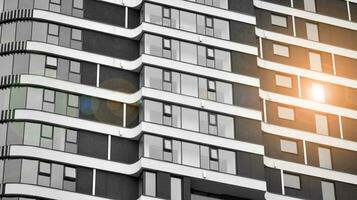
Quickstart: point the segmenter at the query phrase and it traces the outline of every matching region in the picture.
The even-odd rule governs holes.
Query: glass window
[[[49,8],[49,0],[35,0],[34,3],[34,7],[40,9],[48,10]]]
[[[35,22],[33,22],[32,37],[32,39],[36,41],[47,42],[47,23]]]
[[[181,108],[182,112],[182,128],[195,131],[199,131],[198,111],[193,109],[185,108]]]
[[[5,167],[5,171],[3,174],[4,177],[3,178],[4,183],[9,182],[13,182],[15,183],[20,181],[21,164],[21,160],[19,159],[7,159],[9,160],[5,160],[5,164],[4,169]]]
[[[290,120],[294,120],[294,111],[293,109],[284,107],[278,106],[278,117],[284,119]]]
[[[162,90],[162,71],[161,69],[149,67],[145,67],[145,86],[156,89]]]
[[[156,56],[162,56],[162,38],[158,36],[155,36],[146,34],[145,37],[145,53]]]
[[[287,26],[287,18],[285,16],[273,15],[272,13],[271,18],[271,22],[274,26],[275,25],[279,26],[284,27],[286,28]]]
[[[52,169],[51,178],[51,187],[58,188],[58,189],[62,189],[63,185],[63,165],[53,164],[52,163],[52,167],[51,171]]]
[[[323,168],[332,169],[331,154],[330,149],[321,147],[318,147],[319,161],[319,166]]]
[[[199,167],[206,169],[210,169],[210,157],[209,148],[206,146],[200,146],[200,162],[201,166]]]
[[[197,77],[185,74],[181,74],[181,92],[182,94],[191,96],[198,97],[198,82]]]
[[[58,114],[66,115],[67,107],[67,98],[68,98],[66,93],[58,92],[56,92],[55,99],[55,112]]]
[[[316,12],[315,0],[304,0],[304,9],[307,10],[305,11]]]
[[[216,94],[218,103],[219,102],[230,104],[234,103],[233,102],[232,89],[232,84],[220,82],[218,80],[216,83],[216,89],[217,87]]]
[[[154,173],[149,172],[145,172],[144,183],[145,181],[145,188],[144,186],[145,195],[152,196],[156,197],[156,174]]]
[[[285,173],[283,175],[284,182],[284,186],[287,187],[295,189],[300,189],[300,178],[299,176]]]
[[[62,128],[56,127],[54,127],[53,134],[53,149],[63,151],[65,150],[65,140],[66,136],[65,132],[66,130]]]
[[[275,82],[277,86],[285,87],[288,88],[292,88],[292,81],[291,77],[283,75],[277,74],[275,76]]]
[[[151,4],[146,4],[145,7],[145,21],[148,22],[160,25],[162,25],[162,7],[157,5]]]
[[[176,106],[172,106],[172,126],[175,127],[181,127],[181,111],[180,107]]]
[[[170,191],[171,197],[170,199],[173,200],[181,200],[182,198],[182,186],[181,179],[179,178],[171,177]]]
[[[76,169],[71,167],[65,167],[65,178],[74,179],[76,178]]]
[[[219,170],[222,172],[224,172],[232,174],[236,174],[236,165],[235,156],[235,152],[223,150],[219,150]]]
[[[206,58],[206,47],[202,46],[198,46],[198,65],[205,66],[207,65],[206,60],[207,56]]]
[[[180,24],[179,15],[179,11],[175,9],[171,9],[171,27],[178,29],[179,29]]]
[[[11,23],[9,24],[2,24],[2,30],[1,39],[1,43],[6,43],[15,41],[15,35],[16,23]]]
[[[79,100],[77,95],[73,95],[69,94],[68,97],[68,105],[74,107],[78,107],[78,102]]]
[[[181,42],[180,55],[181,53],[181,61],[190,63],[195,64],[197,64],[197,46],[193,44],[184,42]]]
[[[205,34],[205,17],[201,15],[197,15],[197,33],[201,34]]]
[[[182,152],[181,143],[180,141],[173,140],[172,144],[173,148],[172,152],[173,156],[173,162],[176,163],[181,163],[181,157],[182,159],[181,152]]]
[[[199,116],[200,122],[200,132],[204,133],[208,133],[208,113],[206,112],[200,111],[200,118]]]
[[[229,40],[230,36],[229,38],[229,22],[224,20],[216,19],[214,19],[214,36],[220,38]]]
[[[218,135],[221,136],[229,138],[234,138],[234,119],[231,117],[219,115],[217,116],[218,124]]]
[[[25,123],[24,140],[24,144],[26,145],[30,145],[39,146],[40,141],[41,129],[41,125],[36,123],[31,123],[27,122]]]
[[[216,48],[215,53],[215,65],[216,69],[218,69],[226,71],[231,71],[231,55],[230,53],[226,51],[218,50]]]
[[[317,24],[307,23],[306,24],[307,39],[309,40],[316,41],[320,41],[319,40],[318,25]]]
[[[29,87],[27,91],[27,108],[29,109],[42,110],[42,105],[43,93],[43,89],[33,88]]]
[[[83,9],[83,0],[74,0],[73,2],[73,6],[74,8]]]
[[[38,161],[24,159],[22,160],[21,177],[21,183],[36,184],[37,184],[37,181]]]
[[[200,158],[199,145],[194,144],[190,143],[182,142],[182,163],[186,165],[197,167],[200,167]]]
[[[163,112],[163,108],[162,103],[152,101],[148,100],[145,100],[145,121],[147,121],[162,124]]]
[[[281,139],[280,141],[280,145],[281,151],[295,154],[298,154],[298,151],[297,142],[288,140]]]
[[[285,57],[289,57],[289,48],[286,46],[281,45],[277,44],[273,44],[273,51],[275,55],[277,55]]]
[[[180,11],[180,29],[192,32],[196,32],[196,15],[192,13],[184,11]]]
[[[145,135],[144,144],[144,156],[150,158],[162,160],[163,158],[163,139],[159,137],[147,135]]]
[[[173,72],[171,73],[172,75],[172,92],[177,93],[181,93],[181,82],[180,73]]]
[[[40,75],[44,75],[45,60],[46,58],[45,56],[36,54],[31,54],[30,59],[29,73],[32,74]]]
[[[328,135],[329,133],[328,127],[328,123],[327,116],[318,114],[315,114],[316,133],[324,135]]]
[[[71,38],[75,40],[81,41],[82,39],[82,31],[78,29],[72,29],[72,34]]]
[[[309,56],[310,68],[312,70],[321,72],[322,71],[321,56],[319,53],[309,52]]]
[[[213,6],[216,7],[223,8],[224,9],[228,9],[228,0],[213,0]]]
[[[322,195],[322,199],[325,200],[335,200],[335,191],[334,184],[330,182],[322,181],[321,180]]]

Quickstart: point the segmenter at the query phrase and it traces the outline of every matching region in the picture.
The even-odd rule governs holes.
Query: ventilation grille
[[[15,117],[15,110],[2,110],[1,113],[0,123],[3,123],[8,121],[12,121]]]
[[[0,56],[2,56],[15,53],[24,53],[26,49],[26,42],[24,41],[15,41],[17,42],[13,42],[5,43],[0,45]]]
[[[20,75],[9,75],[5,76],[2,76],[0,79],[0,89],[3,89],[8,87],[13,86],[19,85],[20,81]]]
[[[17,20],[27,20],[32,18],[33,16],[33,10],[31,9],[17,9],[19,10],[14,10],[2,12],[0,15],[0,23],[5,23]]]

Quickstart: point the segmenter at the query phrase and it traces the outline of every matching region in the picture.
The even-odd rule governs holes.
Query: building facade
[[[355,200],[357,196],[357,0],[0,0],[0,147],[0,200],[64,199],[97,200],[113,199],[126,200],[241,200],[245,199],[292,200],[306,199],[327,200]]]

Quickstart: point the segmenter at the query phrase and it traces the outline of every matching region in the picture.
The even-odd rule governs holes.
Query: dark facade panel
[[[78,147],[78,154],[91,157],[103,159],[107,159],[108,157],[108,137],[105,135],[80,130],[79,132]]]
[[[322,193],[321,184],[321,180],[320,178],[302,175],[300,175],[300,186],[301,186],[300,190],[295,189],[291,188],[285,187],[285,194],[289,196],[292,196],[305,199],[311,199],[322,200]]]
[[[140,24],[140,11],[138,10],[134,10],[136,9],[129,8],[128,11],[128,28],[132,29],[138,27]]]
[[[156,188],[157,189],[156,192],[157,192],[156,196],[163,199],[170,199],[171,195],[170,194],[170,174],[168,173],[161,172],[157,172],[156,175],[156,179],[157,183]]]
[[[259,200],[263,200],[264,198],[264,193],[266,192],[246,188],[215,182],[212,181],[193,178],[191,178],[191,191],[195,191],[212,195],[217,195],[223,199],[236,200],[250,199]]]
[[[241,117],[235,117],[235,139],[242,141],[258,144],[263,144],[261,128],[260,129],[261,125],[260,121],[250,119]]]
[[[299,9],[304,10],[304,1],[302,0],[293,0],[294,8],[295,8]]]
[[[118,91],[126,93],[134,93],[139,90],[139,74],[130,71],[118,69],[110,67],[105,66],[101,66],[100,70],[100,74],[99,87],[111,90]]]
[[[138,198],[138,182],[137,178],[131,177],[125,175],[106,172],[99,170],[97,170],[96,175],[96,196],[97,196],[114,199],[118,199],[135,200]]]
[[[264,180],[264,169],[263,156],[255,154],[244,152],[237,152],[236,156],[237,158],[237,165],[238,175],[246,177],[255,179]]]
[[[335,115],[331,115],[323,113],[319,113],[314,111],[296,107],[294,108],[295,120],[290,120],[282,119],[278,117],[278,106],[293,108],[286,105],[282,105],[272,102],[267,102],[267,117],[268,123],[269,123],[285,127],[311,132],[316,132],[315,115],[316,114],[321,114],[327,116],[328,120],[329,137],[330,136],[338,138],[340,138],[338,117]]]
[[[245,107],[257,110],[260,110],[261,106],[261,104],[259,96],[259,89],[255,87],[246,85],[238,84],[233,84],[233,104],[239,106]]]
[[[298,86],[297,77],[293,75],[287,74],[282,73],[265,69],[260,69],[260,88],[266,91],[270,91],[272,92],[290,96],[297,97],[298,97]],[[276,75],[279,75],[291,78],[291,82],[292,88],[283,87],[278,85],[276,85]]]
[[[304,164],[304,157],[302,141],[294,140],[295,139],[281,137],[269,134],[264,134],[264,145],[265,155],[269,157],[276,158],[282,160]],[[295,141],[297,144],[297,154],[290,153],[281,151],[280,139],[288,140],[291,141]]]
[[[357,185],[353,185],[345,183],[339,182],[335,182],[335,189],[336,199],[351,200],[355,200],[356,198]]]
[[[93,63],[83,62],[81,64],[81,84],[89,85],[92,86],[96,86],[97,76],[97,65]]]
[[[232,58],[232,72],[235,73],[250,76],[254,77],[258,77],[258,68],[256,58],[256,56],[239,52],[237,52],[233,51],[231,54]]]
[[[123,139],[125,138],[112,137],[111,140],[111,160],[117,162],[130,164],[134,163],[138,161],[138,148],[139,150],[138,142],[133,140]]]
[[[126,127],[131,128],[136,127],[139,123],[139,108],[138,106],[128,105],[127,104],[126,113]]]
[[[253,46],[257,46],[257,39],[255,35],[255,29],[254,25],[249,24],[241,22],[235,21],[230,21],[230,37],[231,41],[232,41],[249,45]]]
[[[357,59],[354,59],[342,56],[336,55],[335,54],[336,70],[336,75],[346,77],[348,78],[357,80]]]
[[[117,58],[128,60],[134,60],[139,57],[139,42],[131,39],[117,36],[114,36],[102,33],[87,30],[83,30],[83,50],[90,52],[104,55]]]
[[[350,9],[351,17],[351,21],[357,22],[357,3],[354,3],[350,2]]]
[[[293,30],[292,21],[292,17],[289,15],[284,15],[280,13],[276,13],[266,10],[256,9],[256,15],[257,27],[268,31],[271,31],[284,34],[287,35],[293,36]],[[287,22],[287,27],[282,27],[275,25],[272,24],[271,19],[271,15],[276,15],[278,16],[285,17]]]
[[[336,148],[332,148],[331,150],[332,164],[334,170],[340,171],[352,174],[357,175],[357,152],[343,149]]]
[[[254,8],[253,1],[249,0],[239,0],[239,2],[238,2],[235,0],[229,0],[229,10],[230,10],[254,16]]]
[[[94,0],[85,0],[84,3],[84,17],[85,19],[89,19],[95,21],[113,25],[123,27],[125,26],[125,8],[122,6],[118,6],[100,1]]]
[[[273,50],[273,43],[275,42],[268,40],[263,40],[263,55],[264,59],[275,62],[301,68],[310,69],[309,56],[309,51],[308,49],[292,45],[276,42],[274,44],[278,44],[289,47],[289,51],[290,57],[285,57],[277,55],[274,55]],[[325,53],[321,52],[314,51],[312,52],[320,53],[321,56],[323,72],[330,73],[332,74],[333,70],[332,65],[332,59],[330,54]]]
[[[282,192],[281,173],[279,169],[274,169],[265,167],[265,178],[267,185],[267,191],[272,193],[281,194],[282,194]]]
[[[356,141],[357,143],[357,128],[356,130],[357,124],[357,120],[355,119],[348,118],[344,117],[342,117],[342,123],[344,138],[348,140]]]
[[[118,102],[115,102],[97,98],[82,95],[79,99],[80,101],[80,112],[79,114],[80,118],[95,121],[114,125],[121,126],[123,125],[123,104]]]
[[[90,195],[92,194],[93,178],[93,170],[88,168],[78,167],[76,169],[77,173],[76,184],[76,192],[77,192]]]
[[[264,0],[264,1],[272,3],[281,5],[290,7],[291,5],[290,1],[282,0]]]
[[[343,19],[348,20],[348,16],[347,9],[346,1],[338,0],[315,0],[316,4],[316,12],[320,14]]]

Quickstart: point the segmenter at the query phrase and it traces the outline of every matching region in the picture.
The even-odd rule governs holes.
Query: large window
[[[152,196],[156,197],[156,174],[151,172],[145,172],[144,175],[145,173],[144,180],[145,184],[143,185],[145,185],[144,190],[145,195]]]
[[[145,100],[144,107],[145,105],[144,121],[152,122],[189,130],[203,133],[207,134],[216,135],[228,138],[234,138],[234,121],[233,117],[226,116],[199,110],[162,103],[149,100]]]
[[[321,181],[322,195],[322,199],[325,200],[335,200],[336,196],[335,198],[335,192],[334,183],[325,181]]]
[[[233,103],[232,84],[227,83],[198,77],[191,75],[165,70],[160,69],[146,66],[144,69],[145,78],[144,82],[146,87],[182,94],[195,97],[198,97],[202,99],[206,99],[223,103],[231,104]]]
[[[202,4],[204,4],[210,6],[226,9],[228,9],[228,0],[185,0],[187,1],[196,2]]]
[[[219,19],[207,16],[197,14],[190,12],[164,7],[155,4],[145,3],[145,21],[156,24],[179,29],[187,31],[215,37],[230,40],[229,21]],[[215,0],[215,5],[223,5],[224,3]]]
[[[192,143],[188,142],[183,142],[176,140],[168,139],[164,139],[160,137],[148,135],[144,135],[143,143],[144,155],[146,157],[157,159],[180,164],[212,170],[232,174],[236,174],[236,153],[233,151],[225,150]]]
[[[181,200],[182,198],[182,180],[180,178],[172,177],[171,178],[170,188],[171,198],[169,199],[174,200]]]
[[[231,71],[231,54],[229,51],[225,51],[218,49],[203,46],[180,41],[153,35],[145,34],[144,38],[145,44],[145,49],[144,53],[152,55],[171,59],[189,63],[207,67],[214,68],[225,71]]]
[[[287,173],[285,173],[283,174],[284,186],[286,187],[296,189],[300,189],[301,185],[300,187],[300,178],[299,176]]]

